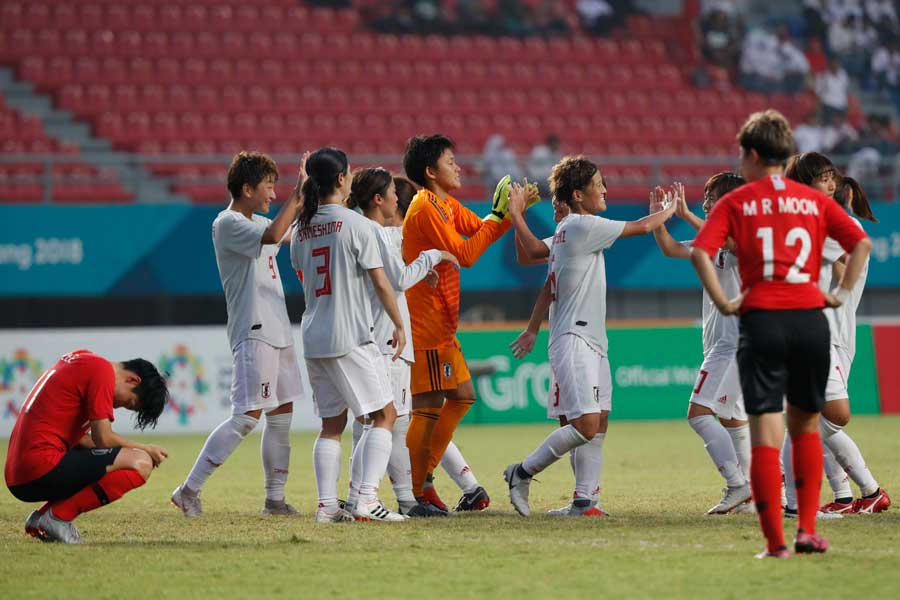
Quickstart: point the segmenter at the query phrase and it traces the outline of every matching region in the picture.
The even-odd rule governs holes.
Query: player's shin
[[[853,498],[852,490],[850,484],[850,478],[838,462],[833,452],[828,448],[827,443],[823,443],[824,449],[824,462],[825,474],[834,495],[835,502],[839,502],[843,504],[849,504]]]
[[[447,447],[452,439],[453,435],[459,424],[474,403],[474,399],[454,399],[448,398],[445,402],[432,435],[431,450],[427,472],[431,474],[440,462]]]
[[[847,433],[841,429],[824,440],[824,444],[830,449],[838,463],[849,476],[859,487],[863,496],[872,494],[879,489],[879,485],[869,470],[857,445]]]
[[[808,534],[815,534],[816,513],[818,512],[823,466],[823,457],[821,440],[818,431],[792,436],[792,459],[797,493],[798,527]]]
[[[781,450],[781,463],[783,471],[783,482],[785,498],[785,507],[791,511],[796,511],[797,507],[797,498],[795,480],[792,458],[792,446],[790,436],[786,435]]]
[[[258,420],[246,414],[238,414],[231,417],[220,425],[211,433],[204,446],[185,482],[186,486],[194,492],[199,492],[206,481],[216,469],[224,463],[242,441],[255,427]]]
[[[340,473],[341,445],[338,440],[318,437],[314,443],[313,454],[314,469],[319,498],[319,506],[325,507],[337,505],[337,484]]]
[[[745,485],[745,480],[740,468],[738,459],[731,439],[726,428],[722,426],[718,419],[712,415],[702,415],[689,419],[689,424],[703,440],[705,448],[717,469],[726,480],[728,487],[739,487]]]
[[[265,483],[266,499],[273,501],[284,501],[285,497],[284,488],[288,477],[291,447],[290,438],[290,430],[292,418],[292,412],[273,415],[267,415],[261,442],[261,454],[265,477]]]
[[[479,485],[478,481],[456,444],[451,441],[448,445],[441,460],[440,465],[447,473],[464,493],[472,493]]]
[[[782,512],[780,501],[781,473],[778,448],[768,446],[757,446],[752,449],[751,474],[751,487],[761,528],[767,541],[767,547],[770,552],[775,552],[785,546],[783,533]]]
[[[428,469],[428,465],[431,454],[431,444],[432,434],[440,414],[440,408],[422,408],[413,410],[406,441],[409,452],[414,496],[418,498],[422,497]]]
[[[392,433],[392,447],[387,469],[397,500],[402,503],[416,501],[412,492],[412,484],[409,452],[406,446],[406,437],[410,419],[409,415],[397,416]]]
[[[62,501],[51,503],[50,508],[56,518],[66,521],[71,521],[81,514],[118,500],[127,492],[143,485],[145,481],[138,471],[131,469],[120,469],[106,474],[98,481],[87,486],[72,496]]]
[[[599,496],[599,492],[603,461],[603,445],[606,433],[598,433],[587,443],[578,447],[574,450],[575,494],[576,498],[596,500]]]
[[[546,438],[539,447],[526,457],[522,464],[522,468],[532,476],[544,470],[571,450],[589,442],[572,424],[557,429]]]
[[[371,502],[376,498],[380,481],[384,477],[390,457],[392,448],[392,431],[379,427],[372,427],[363,437],[357,452],[361,452],[362,472],[358,501],[360,503]]]

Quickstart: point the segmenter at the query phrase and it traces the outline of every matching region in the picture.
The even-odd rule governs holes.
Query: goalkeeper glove
[[[494,191],[491,210],[491,214],[484,218],[485,221],[494,221],[498,223],[502,222],[508,213],[508,206],[511,178],[509,175],[505,175],[498,183]]]
[[[529,183],[526,189],[526,193],[528,194],[529,198],[526,205],[526,211],[533,206],[541,201],[541,199],[537,183]]]

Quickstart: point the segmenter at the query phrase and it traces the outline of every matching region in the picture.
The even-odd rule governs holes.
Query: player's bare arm
[[[395,352],[391,359],[395,361],[399,357],[406,345],[406,338],[402,318],[395,298],[393,289],[382,267],[368,270],[369,275],[372,281],[377,296],[384,307],[387,314],[394,325],[394,333],[392,345],[395,349]]]
[[[540,329],[542,323],[549,310],[551,299],[550,281],[547,279],[536,300],[533,310],[526,328],[509,346],[513,354],[516,358],[521,359],[531,352],[535,344],[537,335]]]
[[[533,198],[535,191],[528,184],[527,179],[524,186],[513,182],[510,187],[509,198],[509,217],[515,230],[516,251],[518,264],[540,264],[546,261],[550,253],[549,248],[531,232],[527,225],[524,214],[528,204]]]
[[[667,205],[663,210],[648,215],[636,221],[627,222],[619,238],[631,237],[650,233],[665,223],[675,212],[677,203],[670,200]]]
[[[264,232],[261,242],[264,245],[282,243],[303,204],[303,197],[300,190],[307,177],[305,165],[310,152],[305,152],[300,161],[296,184],[286,202]]]
[[[107,419],[91,420],[91,438],[96,448],[134,448],[142,450],[148,453],[152,459],[154,467],[159,466],[168,456],[168,452],[161,447],[155,445],[145,444],[140,444],[117,434],[112,430],[110,421]]]
[[[89,449],[96,448],[92,438],[89,434],[82,437],[77,444],[78,447]]]

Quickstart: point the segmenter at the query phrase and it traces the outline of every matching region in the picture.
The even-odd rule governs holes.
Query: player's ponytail
[[[816,152],[806,152],[794,155],[789,158],[785,172],[785,176],[790,179],[808,186],[812,185],[813,181],[818,177],[830,172],[837,176],[837,171],[831,160],[823,154]]]
[[[306,164],[307,179],[304,183],[302,189],[304,204],[298,219],[301,228],[308,226],[312,218],[316,215],[321,201],[329,197],[334,191],[338,184],[338,178],[340,174],[348,175],[348,162],[346,154],[341,150],[329,147],[317,149],[308,158]]]
[[[351,190],[348,202],[348,208],[359,208],[364,212],[368,211],[375,196],[380,195],[384,197],[392,181],[392,177],[389,171],[381,167],[361,169],[354,174],[351,185]]]
[[[862,187],[857,180],[851,177],[843,177],[840,183],[838,191],[835,195],[836,199],[840,197],[843,202],[854,215],[872,222],[879,222],[872,210],[866,194]]]

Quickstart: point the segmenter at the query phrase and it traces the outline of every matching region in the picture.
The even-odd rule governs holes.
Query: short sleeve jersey
[[[249,219],[237,211],[227,209],[219,213],[212,225],[212,236],[219,273],[226,299],[227,313],[227,330],[232,351],[242,340],[257,339],[277,348],[285,348],[293,344],[283,289],[276,260],[279,245],[261,243],[263,235],[271,220],[255,214]]]
[[[40,376],[22,406],[10,437],[5,469],[5,479],[8,486],[29,483],[49,472],[59,461],[90,429],[90,421],[106,419],[114,421],[113,403],[115,384],[115,369],[109,361],[87,350],[79,349],[63,356],[49,369]]]
[[[777,310],[823,308],[824,298],[818,286],[823,244],[826,236],[832,236],[848,253],[865,235],[835,201],[812,188],[777,175],[771,175],[743,186],[727,194],[717,202],[694,241],[694,245],[713,258],[730,235],[736,242],[740,275],[743,289],[749,290],[741,306],[741,313],[756,309]]]
[[[463,267],[471,267],[488,247],[512,227],[508,219],[499,224],[493,221],[484,221],[450,195],[443,199],[424,188],[415,195],[404,218],[402,241],[402,258],[408,265],[424,251],[434,249],[451,252]],[[434,267],[439,276],[438,287],[432,288],[422,281],[408,290],[407,299],[414,309],[411,315],[412,335],[415,345],[419,350],[451,347],[455,346],[459,317],[460,271],[448,261]]]
[[[865,286],[869,263],[867,258],[863,269],[847,301],[836,309],[825,307],[824,312],[828,321],[831,334],[831,343],[846,350],[852,362],[855,352],[856,330],[856,314]],[[833,265],[845,252],[836,241],[830,237],[825,240],[823,251],[823,258],[819,281],[819,287],[822,292],[830,292],[839,282],[833,278]],[[862,230],[862,226],[856,218],[851,218]]]
[[[294,230],[291,246],[291,261],[302,281],[306,306],[301,327],[305,358],[331,358],[346,355],[354,348],[374,341],[374,321],[365,280],[369,278],[368,270],[383,267],[375,234],[370,221],[358,213],[336,204],[327,204],[320,207],[308,226]]]
[[[580,336],[604,357],[608,352],[608,343],[605,324],[606,314],[606,282],[604,250],[610,247],[623,231],[626,223],[591,215],[570,214],[558,224],[554,237],[549,260],[549,278],[551,285],[550,334],[550,346],[561,336],[570,333]]]
[[[419,257],[408,265],[403,262],[401,254],[402,230],[397,227],[383,227],[373,221],[370,221],[374,230],[385,273],[395,292],[395,297],[407,336],[411,337],[411,320],[405,292],[408,288],[423,280],[429,271],[441,261],[441,251],[429,250],[421,253]],[[393,354],[395,350],[391,345],[394,327],[392,322],[375,292],[374,285],[368,277],[366,281],[367,291],[371,300],[375,327],[374,338],[382,354]],[[407,338],[407,343],[400,357],[410,363],[414,362],[414,342]]]

